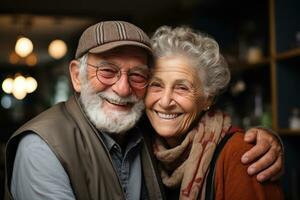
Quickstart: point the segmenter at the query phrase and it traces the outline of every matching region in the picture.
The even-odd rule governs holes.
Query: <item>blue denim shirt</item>
[[[124,152],[122,152],[122,148],[109,136],[109,134],[104,133],[100,134],[110,154],[115,168],[118,174],[125,196],[125,198],[129,200],[133,200],[144,199],[142,192],[142,170],[140,154],[140,148],[142,141],[142,136],[137,132],[131,131],[128,136],[124,136],[128,138],[128,141]]]

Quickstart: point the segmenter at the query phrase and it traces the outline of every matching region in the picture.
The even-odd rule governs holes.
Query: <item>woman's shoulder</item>
[[[230,171],[233,167],[236,171],[237,167],[239,170],[246,170],[244,171],[246,175],[246,173],[248,165],[245,165],[241,163],[241,158],[243,154],[253,147],[253,144],[246,143],[244,140],[244,133],[240,131],[233,133],[233,135],[228,139],[226,143],[223,147],[218,157],[217,164],[217,166],[221,164],[223,168],[225,174],[228,169]]]
[[[218,158],[216,166],[216,172],[215,181],[216,193],[217,199],[233,199],[231,200],[240,199],[283,199],[282,195],[282,191],[277,182],[270,182],[262,184],[256,181],[256,176],[249,176],[247,172],[247,168],[249,167],[249,164],[242,164],[241,159],[242,155],[254,145],[244,142],[244,132],[235,132],[227,142],[224,146]]]
[[[232,155],[232,153],[243,153],[252,148],[253,146],[253,144],[247,143],[244,141],[244,132],[239,131],[234,133],[233,134],[227,142],[224,147],[222,151],[223,152],[228,153]]]

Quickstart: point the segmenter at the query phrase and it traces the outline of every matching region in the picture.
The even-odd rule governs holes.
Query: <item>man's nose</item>
[[[112,90],[117,94],[122,97],[126,97],[130,95],[131,93],[131,86],[130,86],[127,73],[123,73],[120,76],[120,78],[117,82],[112,85]]]

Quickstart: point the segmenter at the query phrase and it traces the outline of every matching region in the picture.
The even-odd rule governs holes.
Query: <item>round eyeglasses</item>
[[[145,65],[134,67],[127,71],[121,71],[119,66],[109,62],[103,62],[98,65],[94,65],[89,63],[86,64],[89,66],[96,68],[96,75],[98,80],[103,84],[108,85],[112,85],[116,83],[120,78],[123,73],[127,74],[129,81],[130,86],[133,88],[138,89],[142,89],[146,87],[148,83],[150,73],[148,67]]]

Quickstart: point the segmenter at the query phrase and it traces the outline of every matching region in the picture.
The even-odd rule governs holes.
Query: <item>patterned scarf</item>
[[[220,111],[208,111],[201,119],[197,126],[188,133],[182,143],[174,148],[168,149],[166,147],[165,141],[161,138],[157,136],[154,143],[154,153],[157,159],[160,161],[159,165],[159,169],[164,185],[170,188],[176,188],[180,187],[180,200],[190,200],[199,199],[204,200],[206,184],[206,179],[209,169],[209,165],[216,147],[227,132],[231,125],[231,120],[229,116]]]

